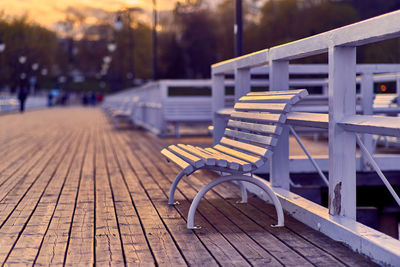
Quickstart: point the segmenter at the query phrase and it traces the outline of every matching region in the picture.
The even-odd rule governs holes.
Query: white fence
[[[169,125],[173,125],[179,135],[179,123],[196,123],[211,124],[213,118],[211,88],[212,80],[163,80],[156,82],[152,82],[137,88],[128,90],[106,97],[105,104],[118,108],[134,98],[138,100],[132,111],[132,122],[143,127],[157,134],[164,135],[168,134]],[[328,75],[328,64],[309,64],[307,65],[289,65],[289,73],[300,77],[288,80],[291,88],[319,88],[322,93],[309,96],[296,110],[300,111],[323,112],[328,112],[328,98],[327,94],[328,78],[302,78],[301,75]],[[373,103],[368,97],[373,97],[374,82],[391,81],[400,84],[397,74],[392,74],[400,71],[400,64],[362,64],[357,66],[357,83],[360,83],[361,92],[369,92],[357,97],[365,102],[364,106],[359,105],[358,109],[370,112]],[[268,88],[270,81],[266,78],[253,78],[250,82],[253,89]],[[251,69],[252,76],[261,75],[266,76],[270,73],[268,65]],[[224,107],[233,107],[235,96],[224,93]],[[371,111],[384,113],[393,112],[400,110],[392,107],[376,109]],[[235,81],[231,78],[224,81],[225,88],[234,87]],[[170,90],[179,89],[178,95]],[[372,80],[363,78],[372,75]],[[213,98],[217,97],[214,93]]]
[[[391,13],[287,44],[267,49],[234,59],[216,64],[212,66],[214,126],[214,140],[218,140],[223,133],[225,117],[220,115],[219,111],[224,108],[225,74],[233,71],[235,75],[235,95],[236,99],[250,91],[251,81],[250,72],[252,68],[268,64],[269,74],[270,90],[289,90],[289,61],[328,52],[328,83],[329,115],[294,112],[288,116],[288,122],[293,125],[314,126],[328,129],[329,133],[329,210],[292,195],[288,190],[290,184],[289,167],[289,126],[285,129],[282,138],[271,159],[270,168],[270,182],[280,196],[283,206],[297,218],[314,228],[323,232],[335,239],[345,242],[355,249],[373,258],[378,262],[399,266],[400,260],[400,242],[385,235],[356,222],[356,142],[362,145],[357,133],[400,136],[400,117],[383,117],[371,115],[368,111],[361,115],[356,115],[356,47],[388,39],[400,37],[400,10]],[[372,90],[365,90],[363,103],[372,109]],[[371,85],[372,73],[361,77],[364,82]],[[382,178],[388,189],[394,191],[384,178]],[[371,164],[375,167],[373,157],[367,157]],[[368,154],[367,148],[363,153]],[[371,140],[364,140],[367,144]],[[396,165],[400,164],[399,158]]]
[[[18,99],[14,96],[0,96],[0,113],[10,112],[14,112],[19,110],[19,103]],[[25,105],[25,109],[27,110],[31,109],[42,108],[47,106],[47,98],[45,97],[33,96],[27,98]]]

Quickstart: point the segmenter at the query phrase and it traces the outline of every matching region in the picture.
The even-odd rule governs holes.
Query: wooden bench
[[[301,90],[253,92],[241,97],[234,107],[234,111],[231,115],[224,134],[219,143],[212,147],[204,148],[181,144],[165,147],[161,152],[168,160],[173,162],[182,169],[173,182],[170,189],[168,204],[174,205],[174,193],[179,182],[184,175],[189,175],[199,169],[208,169],[221,172],[222,176],[205,185],[196,195],[189,209],[187,225],[188,229],[199,229],[194,226],[194,215],[201,198],[216,185],[229,181],[237,181],[241,189],[243,203],[247,202],[247,192],[242,182],[247,182],[257,185],[267,193],[275,206],[278,219],[277,226],[284,226],[284,219],[281,204],[271,188],[261,181],[250,176],[255,170],[264,165],[272,154],[279,138],[286,120],[286,115],[294,104],[309,94],[306,89]]]
[[[212,120],[212,107],[210,98],[200,97],[189,97],[181,98],[175,97],[175,99],[171,97],[171,98],[163,102],[163,116],[166,123],[174,125],[174,129],[176,137],[179,138],[180,136],[180,124],[187,123],[193,124],[194,123],[198,124],[200,123],[209,124]]]
[[[120,107],[120,108],[109,111],[110,119],[116,128],[121,122],[131,120],[131,117],[133,113],[135,108],[137,105],[139,101],[139,97],[135,96],[136,97],[126,97],[122,103]]]

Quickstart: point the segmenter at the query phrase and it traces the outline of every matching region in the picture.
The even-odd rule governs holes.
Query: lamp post
[[[3,62],[3,58],[1,55],[0,60],[0,73],[1,77],[0,80],[1,82],[0,87],[0,91],[2,86],[3,80],[2,76],[3,77],[4,77],[3,73],[4,69]],[[6,48],[6,44],[1,40],[3,39],[0,39],[0,54],[4,54],[2,53],[4,52]]]
[[[242,48],[243,44],[242,39],[243,28],[242,13],[242,0],[236,0],[236,6],[235,10],[236,12],[234,29],[235,43],[235,57],[238,57],[244,54]]]
[[[156,0],[153,0],[153,67],[153,80],[157,80],[157,11]]]
[[[6,44],[1,40],[3,39],[0,39],[0,53],[4,52],[5,48],[6,48]]]
[[[129,73],[127,74],[127,78],[132,80],[132,84],[134,85],[135,78],[134,61],[134,35],[133,37],[134,32],[132,27],[131,26],[132,21],[131,14],[133,12],[142,11],[142,9],[140,8],[132,7],[130,8],[126,8],[118,12],[117,16],[114,22],[114,26],[115,30],[119,31],[122,30],[123,26],[124,26],[123,22],[123,18],[124,14],[127,18],[128,24],[128,29],[129,47],[131,51],[129,54],[130,55],[129,62]]]

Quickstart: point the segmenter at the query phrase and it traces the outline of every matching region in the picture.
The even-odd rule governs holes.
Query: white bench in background
[[[283,210],[280,203],[272,189],[259,180],[248,175],[265,164],[272,154],[282,132],[286,119],[286,115],[290,110],[292,105],[308,94],[306,89],[279,91],[253,92],[241,97],[234,107],[234,111],[231,115],[224,135],[218,143],[212,147],[204,148],[181,144],[169,146],[161,151],[168,161],[172,161],[182,169],[171,185],[168,204],[174,205],[174,193],[180,180],[185,175],[189,175],[200,169],[208,169],[221,172],[222,174],[227,173],[205,185],[197,194],[192,203],[189,210],[187,225],[188,229],[198,229],[194,225],[194,215],[201,198],[216,185],[229,181],[238,181],[241,189],[243,203],[247,202],[247,192],[242,182],[247,182],[255,185],[264,190],[271,199],[276,209],[278,220],[277,226],[284,226]]]

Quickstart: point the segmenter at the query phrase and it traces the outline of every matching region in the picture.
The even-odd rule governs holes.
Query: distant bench
[[[189,175],[199,169],[208,169],[221,172],[222,176],[205,185],[197,194],[190,207],[187,224],[188,229],[198,229],[194,225],[194,215],[201,198],[211,189],[218,184],[229,181],[238,181],[241,189],[243,203],[247,203],[247,192],[242,182],[252,183],[264,190],[270,197],[276,209],[278,220],[277,226],[284,226],[283,212],[280,202],[270,187],[256,178],[248,175],[265,164],[272,154],[282,132],[286,119],[286,115],[293,105],[308,94],[307,90],[252,92],[240,98],[234,107],[234,111],[230,116],[224,135],[216,145],[212,147],[204,148],[181,144],[169,146],[161,151],[164,156],[182,169],[171,185],[168,204],[174,205],[174,193],[180,180],[185,175]]]
[[[163,106],[163,116],[165,123],[169,124],[173,124],[175,128],[175,133],[178,138],[180,135],[180,124],[185,123],[189,123],[194,124],[200,123],[209,124],[211,120],[212,116],[212,105],[209,97],[189,97],[184,98],[170,98],[164,101]]]

